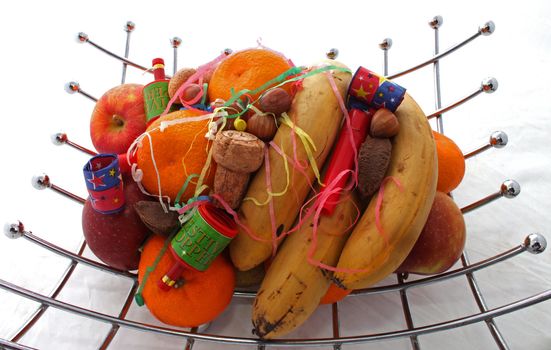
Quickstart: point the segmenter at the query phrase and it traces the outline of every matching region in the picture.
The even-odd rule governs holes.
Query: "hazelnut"
[[[174,76],[170,79],[168,86],[168,93],[170,98],[172,98],[180,86],[188,80],[190,76],[197,72],[194,68],[183,68],[179,70],[178,70]]]
[[[187,102],[192,100],[197,97],[197,95],[201,93],[201,88],[202,87],[197,84],[190,84],[183,90],[181,95],[180,97],[183,101]]]
[[[256,114],[248,119],[246,131],[256,136],[264,142],[268,142],[272,140],[278,129],[274,117],[270,115],[266,114]]]
[[[262,111],[266,113],[272,113],[278,116],[282,113],[288,111],[291,105],[291,97],[284,89],[280,88],[275,88],[268,91],[260,98],[259,102],[259,106]]]
[[[392,112],[387,109],[383,108],[376,111],[372,118],[370,130],[370,134],[372,137],[383,138],[387,138],[395,136],[399,130],[399,123],[397,117]]]

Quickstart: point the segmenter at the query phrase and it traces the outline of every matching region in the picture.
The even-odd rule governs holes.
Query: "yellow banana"
[[[343,115],[325,72],[306,77],[302,82],[302,86],[295,95],[289,112],[290,120],[301,130],[296,129],[296,159],[303,164],[308,164],[309,160],[315,160],[318,170],[322,167],[332,147],[341,123]],[[272,252],[272,221],[268,203],[270,198],[267,192],[266,169],[263,165],[252,180],[239,211],[240,221],[249,228],[251,233],[265,241],[254,240],[242,228],[230,245],[230,256],[236,268],[243,271],[252,269],[268,258]],[[287,191],[280,195],[271,197],[275,221],[275,227],[278,233],[284,232],[290,229],[310,189],[308,182],[313,182],[316,176],[311,166],[306,167],[303,174],[293,165],[285,164],[286,160],[274,148],[270,148],[268,156],[271,170],[270,179],[273,193]],[[289,161],[294,159],[292,128],[285,124],[281,124],[273,140],[277,147],[289,156]],[[350,71],[333,70],[331,73],[341,96],[345,96],[351,77]],[[309,156],[299,136],[307,139],[306,134],[310,137],[314,146]],[[330,65],[345,67],[341,64],[331,60]],[[257,203],[247,199],[255,199]]]
[[[390,182],[385,185],[380,216],[380,220],[384,233],[379,232],[376,226],[376,204],[378,195],[374,195],[362,217],[350,236],[341,254],[337,267],[341,269],[351,269],[357,271],[353,273],[338,272],[333,275],[334,281],[339,285],[347,289],[365,288],[381,280],[394,271],[407,256],[415,243],[427,219],[435,194],[437,179],[437,158],[432,132],[425,115],[420,108],[410,96],[406,95],[404,100],[395,113],[400,123],[400,131],[392,141],[392,155],[387,175],[397,179],[402,188],[402,192],[395,183]]]
[[[312,216],[304,222],[300,229],[286,238],[269,268],[259,289],[254,303],[252,320],[255,333],[262,338],[272,338],[279,337],[290,332],[300,325],[314,312],[330,285],[331,281],[319,267],[309,263],[307,259],[312,242]],[[313,255],[313,259],[334,267],[351,230],[346,231],[354,223],[359,212],[355,198],[351,198],[340,202],[331,216],[322,216],[319,222],[316,249]]]

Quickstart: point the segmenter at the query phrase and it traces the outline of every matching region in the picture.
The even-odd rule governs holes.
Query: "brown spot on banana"
[[[255,321],[253,318],[253,328],[254,326],[253,333],[261,338],[265,338],[269,334],[275,331],[279,328],[283,326],[285,322],[284,320],[288,317],[288,315],[293,313],[293,308],[291,305],[287,310],[279,319],[273,322],[268,321],[264,316],[260,316]]]

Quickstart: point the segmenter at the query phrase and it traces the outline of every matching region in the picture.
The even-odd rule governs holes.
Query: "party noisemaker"
[[[144,105],[146,116],[146,121],[148,125],[150,124],[162,114],[166,108],[169,102],[168,86],[169,80],[165,77],[164,60],[161,58],[156,58],[152,60],[153,67],[154,81],[146,85],[143,89],[144,101]]]
[[[406,89],[395,83],[363,67],[359,67],[353,77],[349,87],[348,93],[350,97],[349,103],[355,104],[353,107],[357,108],[358,103],[365,106],[363,109],[374,108],[374,109],[385,108],[393,112],[398,108],[404,97]]]
[[[122,177],[120,172],[120,168],[118,158],[116,154],[100,154],[91,158],[86,164],[83,169],[86,184],[89,194],[89,199],[93,208],[97,211],[103,214],[111,214],[119,212],[124,208],[125,202]]]
[[[158,283],[159,288],[166,291],[175,285],[184,270],[188,268],[203,271],[207,269],[214,260],[224,249],[236,235],[238,231],[236,223],[233,220],[225,211],[207,202],[207,203],[199,205],[192,217],[184,224],[180,230],[172,240],[170,246],[170,250],[175,260],[174,264]]]

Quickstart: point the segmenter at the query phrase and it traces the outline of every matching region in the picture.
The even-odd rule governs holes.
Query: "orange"
[[[353,291],[340,288],[336,284],[332,283],[331,283],[329,288],[326,293],[322,298],[319,303],[323,305],[326,304],[332,304],[342,300],[343,299]]]
[[[461,149],[456,145],[454,141],[444,135],[437,132],[433,131],[436,147],[438,159],[438,175],[437,190],[446,193],[448,193],[455,189],[461,182],[465,173],[465,160]]]
[[[207,160],[209,140],[204,137],[208,130],[208,120],[197,122],[189,122],[171,125],[161,132],[159,128],[161,122],[201,115],[203,112],[195,110],[183,110],[173,112],[159,118],[148,127],[147,131],[151,137],[151,143],[153,147],[153,159],[151,152],[150,140],[146,135],[142,141],[142,147],[137,150],[137,166],[143,173],[142,184],[149,193],[158,195],[158,181],[160,179],[161,194],[169,196],[173,202],[188,177],[193,174],[200,174]],[[193,196],[198,178],[193,178],[180,201],[186,201]],[[211,167],[203,183],[211,187],[213,183],[215,162],[211,162]],[[158,179],[155,164],[159,175]]]
[[[231,98],[231,91],[232,87],[236,93],[244,89],[253,90],[260,87],[265,83],[283,73],[292,67],[291,63],[282,55],[274,51],[266,49],[247,49],[233,54],[220,63],[214,72],[210,80],[208,90],[208,94],[210,102],[220,98],[227,101]],[[290,92],[290,83],[281,87]],[[251,96],[255,101],[261,92]]]
[[[172,266],[175,260],[168,248],[154,270],[149,274],[142,293],[146,305],[152,314],[161,322],[178,327],[194,327],[209,322],[218,316],[231,302],[235,284],[235,276],[233,267],[223,255],[219,255],[203,273],[189,268],[185,270],[182,276],[184,281],[182,286],[165,291],[161,290],[156,284]],[[139,265],[138,277],[141,284],[147,268],[152,266],[165,242],[165,238],[154,234],[144,246]]]

